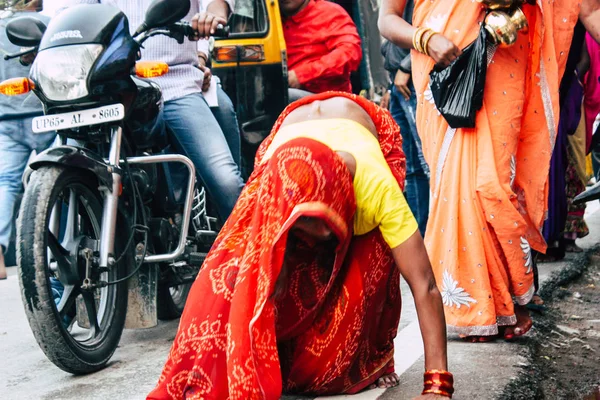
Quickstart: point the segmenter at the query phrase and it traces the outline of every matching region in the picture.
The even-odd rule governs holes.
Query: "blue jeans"
[[[8,246],[12,231],[15,203],[22,189],[22,176],[32,151],[41,152],[50,146],[55,137],[55,133],[33,134],[31,130],[31,118],[4,121],[0,121],[0,244],[4,252]]]
[[[233,159],[238,166],[241,167],[241,139],[238,121],[234,106],[231,100],[219,84],[217,89],[218,107],[211,107],[210,109],[217,121],[224,135],[232,155]],[[216,79],[214,76],[212,79]]]
[[[232,121],[223,110],[215,110],[216,114],[223,120],[223,129],[228,132],[229,141],[226,137],[218,121],[203,97],[200,93],[196,93],[165,102],[163,116],[167,126],[172,134],[171,141],[179,152],[188,156],[194,164],[198,174],[212,198],[220,217],[224,221],[228,218],[244,185],[238,165],[234,159],[229,143],[239,142],[239,129],[236,121]],[[220,105],[224,104],[222,98],[225,94],[221,93],[219,97]],[[233,135],[237,135],[237,139],[233,139]]]
[[[416,109],[416,95],[411,82],[410,86],[412,95],[408,101],[393,87],[391,95],[390,106],[390,110],[393,117],[399,126],[403,140],[403,148],[406,158],[406,176],[405,195],[410,208],[417,221],[421,234],[424,236],[428,218],[429,208],[429,168],[423,156],[421,142],[417,132],[415,117]]]

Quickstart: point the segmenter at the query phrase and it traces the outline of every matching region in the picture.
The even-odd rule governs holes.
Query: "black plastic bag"
[[[430,82],[432,94],[437,108],[452,128],[475,128],[475,119],[476,113],[481,107],[483,103],[483,96],[487,66],[487,33],[482,24],[478,37],[475,41],[465,48],[462,54],[451,64],[442,70],[434,69],[430,74]]]

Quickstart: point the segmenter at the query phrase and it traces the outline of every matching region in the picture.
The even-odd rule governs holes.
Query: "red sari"
[[[358,237],[352,237],[352,220],[356,207],[351,177],[345,164],[335,152],[316,141],[298,138],[282,145],[264,165],[260,161],[285,117],[295,108],[316,100],[339,96],[353,99],[369,113],[378,129],[382,150],[399,182],[404,183],[404,161],[398,128],[388,113],[364,99],[351,95],[330,92],[309,97],[293,104],[286,109],[257,153],[257,165],[231,216],[221,231],[190,292],[175,340],[157,387],[148,395],[148,399],[278,399],[283,391],[310,394],[356,393],[393,370],[393,340],[396,335],[400,314],[399,276],[389,249],[378,230]],[[325,221],[335,234],[335,242],[311,244],[298,239],[291,240],[290,228],[300,216],[318,217]],[[285,289],[282,296],[273,296],[275,285],[285,262]]]

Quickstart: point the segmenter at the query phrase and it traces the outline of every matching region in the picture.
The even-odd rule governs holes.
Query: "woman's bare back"
[[[360,124],[370,131],[378,139],[378,134],[375,125],[367,112],[359,105],[347,98],[343,97],[333,97],[325,100],[316,100],[311,103],[298,107],[287,116],[282,123],[282,127],[290,124],[312,120],[325,119],[342,118],[352,120]]]

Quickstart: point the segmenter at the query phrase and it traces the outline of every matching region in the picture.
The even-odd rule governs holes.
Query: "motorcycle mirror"
[[[190,9],[190,0],[154,0],[147,9],[145,16],[144,23],[136,31],[134,36],[146,30],[154,28],[168,26],[184,18],[188,13]]]
[[[37,47],[41,41],[42,37],[46,30],[46,25],[38,19],[31,17],[19,17],[9,22],[6,26],[6,32],[8,40],[14,45],[22,47]]]

